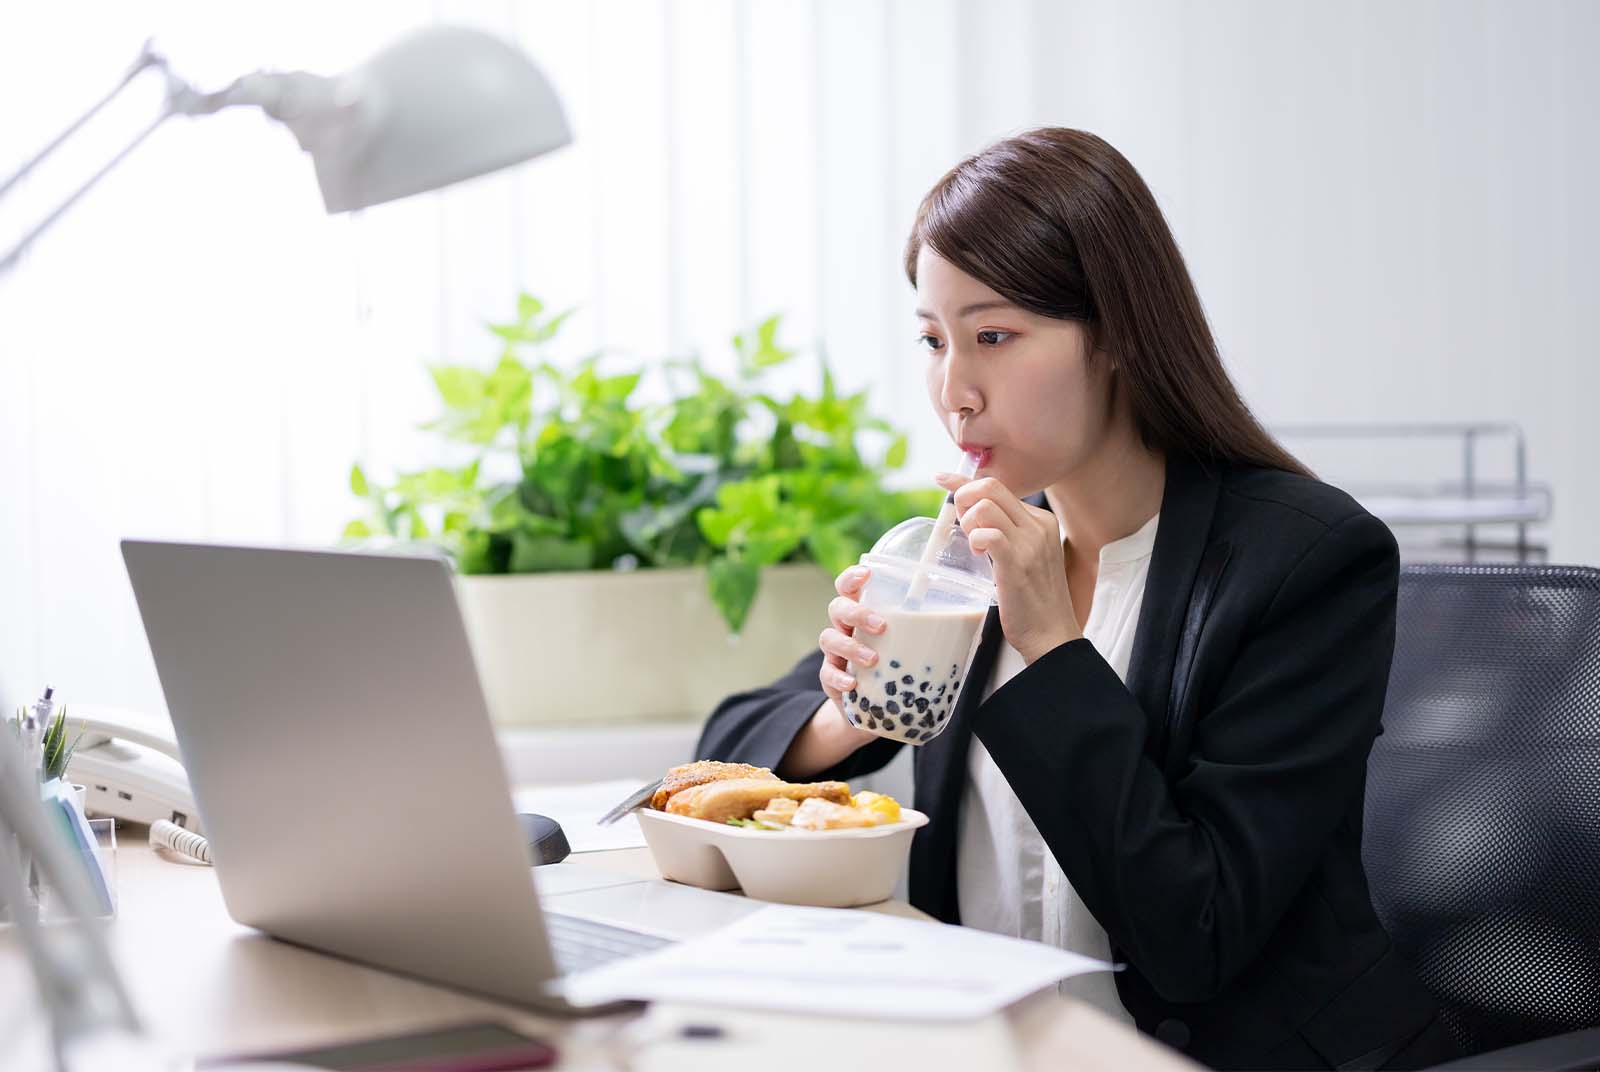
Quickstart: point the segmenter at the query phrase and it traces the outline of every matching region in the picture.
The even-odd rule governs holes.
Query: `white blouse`
[[[1038,941],[1103,960],[1111,959],[1107,935],[1076,894],[1006,780],[980,740],[972,738],[967,781],[960,808],[957,868],[957,889],[962,923],[981,930]],[[1159,513],[1134,533],[1101,548],[1093,601],[1083,634],[1122,679],[1126,678],[1159,518]],[[1119,1000],[1111,973],[1097,972],[1062,981],[1060,991],[1087,1002],[1124,1021],[1133,1022]],[[1020,653],[1003,641],[983,696],[984,701],[1026,665]]]

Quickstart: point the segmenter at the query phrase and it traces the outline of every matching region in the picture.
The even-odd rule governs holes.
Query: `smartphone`
[[[498,1023],[484,1021],[413,1033],[277,1053],[201,1060],[196,1068],[223,1069],[244,1061],[277,1061],[295,1063],[336,1072],[514,1072],[525,1069],[542,1069],[555,1063],[557,1050],[546,1041],[521,1034]]]

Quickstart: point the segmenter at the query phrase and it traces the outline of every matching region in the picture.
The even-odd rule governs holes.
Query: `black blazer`
[[[946,732],[915,750],[915,803],[932,821],[916,835],[910,863],[911,902],[942,921],[959,922],[956,888],[957,829],[971,736],[978,734],[1080,896],[1109,935],[1114,957],[1129,966],[1116,977],[1120,998],[1141,1028],[1203,1062],[1224,1067],[1379,1067],[1392,1060],[1423,1064],[1457,1055],[1437,1024],[1435,1004],[1393,950],[1371,904],[1360,854],[1367,756],[1379,727],[1393,648],[1399,554],[1390,531],[1339,489],[1280,471],[1207,466],[1179,457],[1171,460],[1126,686],[1086,639],[1062,644],[978,703],[1003,635],[994,608]],[[772,685],[729,697],[713,713],[699,742],[698,756],[774,766],[825,697],[817,680],[821,654],[813,652]],[[902,746],[879,739],[823,776],[849,779],[879,769]]]

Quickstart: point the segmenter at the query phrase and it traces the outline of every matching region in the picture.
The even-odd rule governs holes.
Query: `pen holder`
[[[116,914],[117,892],[116,874],[117,846],[115,819],[110,817],[87,820],[87,825],[93,837],[93,844],[87,849],[80,849],[74,853],[89,880],[89,885],[99,906],[94,916],[104,919],[114,918]],[[52,885],[48,883],[41,883],[39,905],[41,922],[52,923],[67,921],[74,917]]]
[[[88,848],[74,847],[71,855],[81,865],[97,905],[94,917],[104,919],[115,918],[117,896],[116,874],[117,852],[115,819],[108,817],[86,820],[86,826],[94,841]],[[58,924],[76,918],[52,884],[42,880],[35,884],[29,884],[26,895],[38,899],[30,906],[37,909],[39,921],[43,924]],[[7,906],[0,906],[0,927],[10,926],[16,921]]]

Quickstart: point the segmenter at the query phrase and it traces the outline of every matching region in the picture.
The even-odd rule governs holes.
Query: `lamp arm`
[[[161,70],[167,83],[163,110],[123,148],[0,257],[0,278],[16,266],[31,244],[168,119],[176,115],[193,116],[206,115],[234,105],[255,105],[290,127],[305,150],[332,134],[341,135],[348,130],[347,122],[355,107],[338,105],[334,80],[305,72],[258,72],[242,77],[217,93],[201,93],[171,72],[165,59],[147,44],[116,86],[0,186],[0,198],[99,112],[142,72],[152,68]]]
[[[166,68],[166,60],[154,51],[150,41],[146,41],[139,55],[115,86],[98,101],[0,185],[0,199],[4,195],[107,105],[139,74],[152,67]]]
[[[138,57],[115,87],[0,186],[0,198],[115,98],[137,75],[150,68],[161,69],[166,79],[166,101],[162,110],[139,134],[0,257],[0,278],[15,267],[31,244],[163,123],[177,112],[175,102],[194,92],[169,70],[166,59],[153,51],[147,40]]]
[[[17,264],[33,242],[151,134],[174,113],[165,110],[108,162],[51,212],[0,258],[0,276],[4,275]]]

